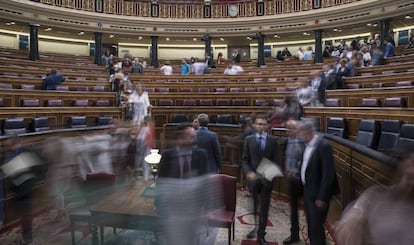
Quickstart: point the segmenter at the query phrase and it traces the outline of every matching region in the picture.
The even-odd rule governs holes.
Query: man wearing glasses
[[[246,177],[249,190],[253,196],[254,206],[255,222],[258,207],[260,206],[259,225],[247,234],[247,238],[251,239],[255,237],[257,231],[257,240],[259,244],[266,245],[269,243],[264,239],[266,232],[265,232],[273,184],[273,181],[269,181],[256,172],[258,167],[263,158],[266,158],[276,164],[277,158],[277,138],[266,133],[267,129],[267,119],[265,116],[261,115],[256,117],[254,126],[256,130],[256,133],[247,137],[244,142],[242,156],[242,166]]]

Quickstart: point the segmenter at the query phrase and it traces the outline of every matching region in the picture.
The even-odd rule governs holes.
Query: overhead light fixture
[[[15,22],[13,21],[10,22],[11,25],[15,25]]]
[[[193,41],[197,41],[197,38],[195,37],[194,36]]]
[[[81,31],[77,34],[79,35],[83,35],[86,34],[82,31]]]
[[[336,28],[334,28],[333,31],[336,32],[339,30]]]
[[[252,37],[251,36],[247,36],[246,39],[248,40],[252,40]]]
[[[367,26],[372,26],[372,24],[370,23],[368,23]]]
[[[168,37],[166,37],[166,41],[169,41],[171,39]]]
[[[309,33],[305,32],[303,32],[303,35],[307,36],[311,35]]]
[[[138,39],[141,40],[142,40],[142,36],[139,36]]]
[[[44,30],[46,31],[51,31],[52,29],[53,28],[49,27]]]
[[[406,14],[405,19],[412,19],[414,17],[409,16],[411,15],[407,15]]]
[[[219,40],[224,41],[224,38],[222,37],[219,38],[221,39]]]
[[[276,38],[280,38],[281,37],[277,34],[274,34],[275,39]]]
[[[374,23],[373,26],[376,27],[379,25],[376,23]]]
[[[108,36],[110,37],[108,38],[113,38],[115,36],[112,34]]]

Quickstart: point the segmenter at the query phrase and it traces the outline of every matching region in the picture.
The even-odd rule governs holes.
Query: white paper
[[[262,176],[266,179],[270,181],[271,181],[276,177],[281,177],[284,175],[283,174],[281,170],[277,164],[273,162],[266,158],[262,158],[256,170],[256,172]]]

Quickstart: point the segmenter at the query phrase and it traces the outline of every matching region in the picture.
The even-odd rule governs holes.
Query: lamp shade
[[[150,154],[149,154],[144,158],[145,162],[149,163],[150,164],[158,164],[160,162],[161,156],[158,152],[159,152],[159,149],[152,149],[151,151],[150,149]]]

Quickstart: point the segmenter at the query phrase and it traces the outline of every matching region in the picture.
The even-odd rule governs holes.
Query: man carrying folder
[[[267,127],[267,118],[261,115],[256,117],[254,127],[255,125],[256,133],[247,137],[244,142],[242,156],[242,166],[246,177],[249,190],[253,196],[255,217],[260,206],[259,226],[257,227],[247,234],[247,238],[251,239],[255,237],[257,231],[257,240],[260,245],[267,245],[268,243],[265,239],[265,232],[271,195],[273,184],[274,171],[269,175],[264,172],[259,173],[261,169],[272,169],[268,163],[276,165],[277,157],[277,138],[266,133]]]

